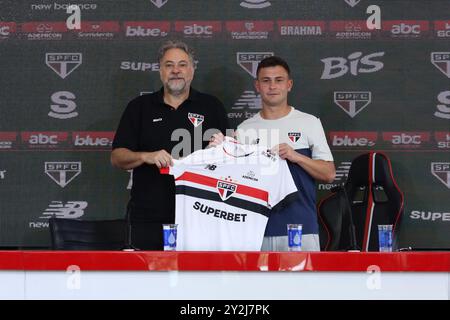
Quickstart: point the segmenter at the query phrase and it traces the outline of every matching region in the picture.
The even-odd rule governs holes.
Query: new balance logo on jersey
[[[215,165],[211,164],[207,164],[205,167],[205,169],[212,171],[213,171],[218,167]]]
[[[243,7],[251,9],[260,9],[265,8],[271,6],[271,4],[269,1],[265,0],[245,0],[240,3],[241,8],[242,7]]]
[[[223,181],[218,181],[216,187],[220,196],[223,201],[225,201],[231,197],[236,191],[237,190],[237,186],[238,185]]]
[[[371,92],[364,92],[342,91],[334,92],[334,102],[344,111],[352,118],[354,117],[368,105],[371,103]]]
[[[64,79],[78,67],[82,64],[82,53],[46,53],[46,65],[49,67],[63,79]]]
[[[288,134],[288,138],[294,143],[298,142],[299,138],[300,140],[301,134],[300,132],[289,132]]]
[[[450,78],[450,52],[432,52],[431,55],[431,61],[433,65],[437,68],[449,78]]]
[[[169,0],[150,0],[156,7],[160,8],[165,5],[168,1]]]
[[[67,185],[77,176],[81,173],[81,162],[45,162],[45,173],[55,182],[61,187],[63,188]]]
[[[89,204],[85,201],[69,201],[65,204],[61,201],[52,201],[48,208],[43,212],[43,216],[39,218],[47,219],[53,217],[57,218],[61,218],[76,219],[82,217],[84,214],[84,210]]]
[[[188,118],[190,122],[195,126],[193,127],[197,127],[202,124],[204,120],[204,116],[199,114],[192,113],[188,113]]]
[[[450,162],[432,162],[431,165],[431,170],[432,174],[442,182],[446,187],[450,189]]]

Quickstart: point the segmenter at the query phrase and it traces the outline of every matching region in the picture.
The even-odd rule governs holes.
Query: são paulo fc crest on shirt
[[[300,132],[289,132],[288,134],[288,138],[294,143],[298,142],[299,138],[300,140],[301,134]]]
[[[190,122],[195,126],[193,127],[197,127],[202,124],[204,120],[204,116],[199,114],[192,113],[188,113],[188,118]]]
[[[231,197],[236,191],[237,189],[237,185],[235,184],[224,181],[221,181],[219,180],[216,187],[220,196],[223,201],[225,201]]]

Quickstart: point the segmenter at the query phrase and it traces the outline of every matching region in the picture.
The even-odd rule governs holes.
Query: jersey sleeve
[[[312,159],[317,160],[333,161],[333,157],[326,139],[325,133],[320,119],[316,118],[312,130],[312,134],[308,136],[308,142],[312,151]]]
[[[277,174],[272,181],[268,199],[268,203],[272,209],[281,207],[286,205],[294,201],[298,198],[298,190],[294,181],[291,173],[287,164],[286,160],[279,159],[279,169]]]

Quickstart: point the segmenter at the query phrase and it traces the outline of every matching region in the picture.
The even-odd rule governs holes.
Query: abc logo
[[[207,26],[203,26],[195,24],[194,25],[186,26],[185,27],[183,31],[185,35],[212,35],[213,33],[213,27],[209,25]]]

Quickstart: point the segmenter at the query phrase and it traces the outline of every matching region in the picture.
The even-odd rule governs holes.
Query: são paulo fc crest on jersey
[[[204,120],[204,116],[199,114],[192,113],[188,113],[188,118],[190,122],[195,126],[193,127],[197,127],[202,124]]]
[[[220,196],[223,201],[225,201],[231,197],[236,191],[237,189],[237,185],[235,184],[224,181],[221,181],[219,180],[216,187]]]
[[[301,134],[300,132],[289,132],[288,134],[288,138],[294,143],[298,142],[299,138],[300,140]]]

